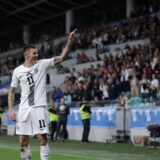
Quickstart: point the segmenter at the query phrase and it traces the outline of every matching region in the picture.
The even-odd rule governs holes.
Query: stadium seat
[[[131,100],[132,106],[135,107],[139,107],[141,103],[141,98],[139,97],[132,97]]]

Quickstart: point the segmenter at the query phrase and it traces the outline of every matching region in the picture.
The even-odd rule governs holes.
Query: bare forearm
[[[73,41],[72,43],[72,40],[68,39],[67,43],[65,47],[60,55],[61,56],[59,56],[55,58],[55,62],[53,63],[57,64],[63,61],[64,61],[64,60],[68,54],[72,45]]]
[[[9,89],[8,100],[8,106],[9,110],[12,110],[13,108],[15,96],[15,88],[10,87],[12,88]]]
[[[71,47],[73,43],[73,41],[72,40],[68,40],[66,45],[61,54],[62,61],[63,61],[69,52]]]
[[[70,33],[68,39],[68,40],[65,47],[62,52],[60,56],[56,57],[54,60],[54,64],[57,64],[63,61],[64,61],[64,60],[69,52],[73,42],[75,40],[76,34],[77,29],[76,29]]]

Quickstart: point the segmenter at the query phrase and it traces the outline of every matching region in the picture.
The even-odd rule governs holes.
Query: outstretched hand
[[[73,40],[72,41],[76,39],[76,35],[77,29],[74,29],[69,35],[69,40]]]

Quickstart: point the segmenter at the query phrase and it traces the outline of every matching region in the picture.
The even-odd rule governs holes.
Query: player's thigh
[[[47,109],[44,107],[36,107],[34,108],[33,108],[31,113],[31,117],[33,132],[35,134],[43,134],[48,133],[48,116]]]
[[[25,121],[27,122],[17,122],[16,127],[16,134],[21,135],[32,135],[32,127],[30,126],[32,126],[30,121]]]
[[[30,115],[28,115],[28,116],[24,122],[23,115],[21,114],[21,110],[20,110],[17,116],[16,130],[16,134],[21,135],[32,135],[32,127],[30,119]]]

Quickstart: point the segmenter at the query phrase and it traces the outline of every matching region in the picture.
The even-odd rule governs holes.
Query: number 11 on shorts
[[[40,120],[39,121],[40,129],[42,129],[46,127],[46,125],[44,119]]]

